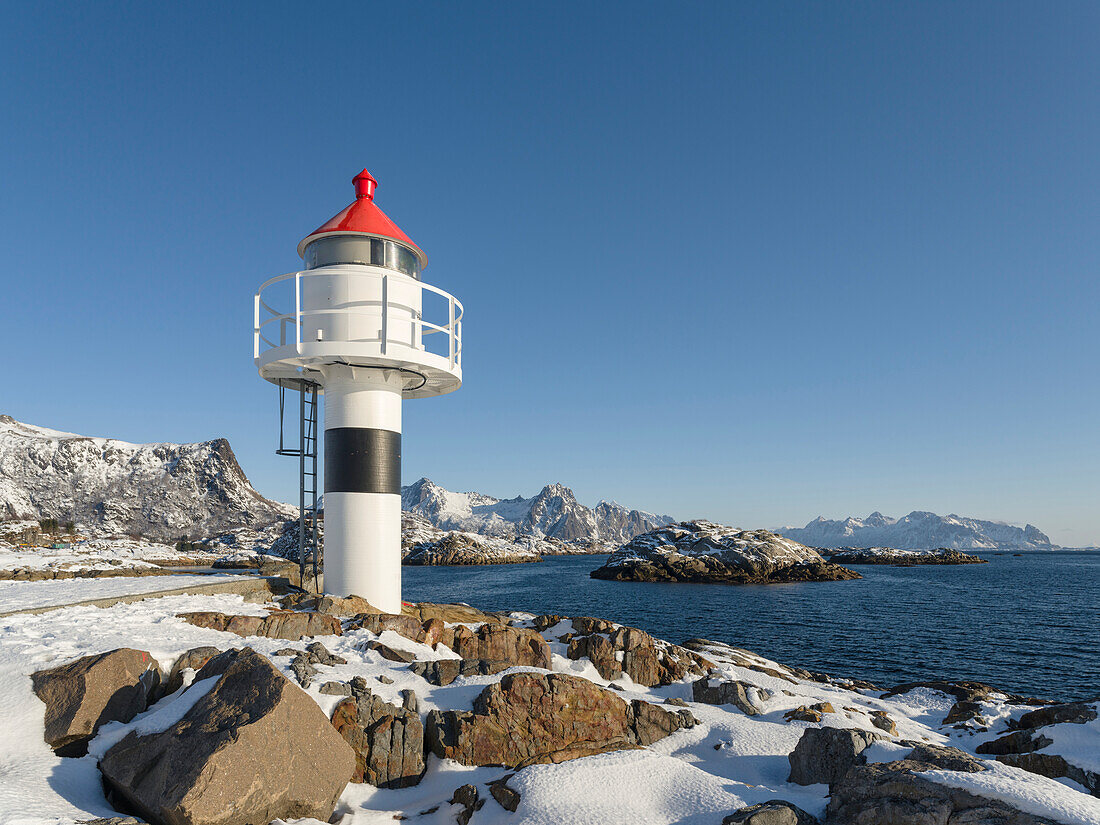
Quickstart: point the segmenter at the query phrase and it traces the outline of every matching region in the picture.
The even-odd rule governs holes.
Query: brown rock
[[[384,658],[390,661],[404,663],[408,663],[415,660],[415,654],[405,651],[397,650],[377,641],[373,641],[366,645],[367,649],[373,650],[377,652]]]
[[[506,784],[511,775],[509,775],[490,784],[490,792],[493,797],[504,809],[515,813],[521,800],[521,795]]]
[[[612,681],[622,676],[622,666],[618,660],[615,647],[607,636],[599,635],[589,635],[587,636],[575,636],[569,641],[567,649],[567,657],[572,660],[578,660],[587,656],[602,678]]]
[[[432,684],[443,686],[449,685],[461,676],[493,675],[514,666],[510,663],[496,660],[448,659],[423,662],[414,662],[409,669]]]
[[[397,707],[384,701],[368,691],[339,702],[333,713],[331,722],[356,753],[356,768],[352,780],[387,788],[402,788],[418,784],[424,772],[424,732],[420,716],[412,710]]]
[[[146,709],[151,694],[160,684],[160,672],[156,662],[148,652],[125,648],[82,658],[61,666],[33,673],[31,677],[34,694],[46,704],[44,740],[61,756],[80,756],[87,752],[87,743],[103,724],[112,721],[128,722],[138,713]]]
[[[829,713],[835,714],[835,710],[831,704],[827,702],[822,702],[807,706],[801,706],[796,709],[788,711],[784,714],[784,719],[788,721],[804,721],[814,723],[819,723],[823,721],[824,714]]]
[[[714,705],[732,704],[744,713],[751,716],[759,714],[760,710],[749,698],[748,690],[756,686],[735,680],[722,679],[713,684],[711,678],[704,677],[692,683],[693,700],[697,702]],[[756,688],[759,695],[765,701],[772,696],[770,692],[761,688]]]
[[[582,678],[560,674],[519,673],[505,676],[500,682],[487,686],[474,702],[474,712],[434,711],[428,716],[427,739],[430,750],[441,758],[451,758],[467,765],[499,765],[517,767],[538,763],[556,763],[588,755],[638,746],[641,739],[652,741],[660,737],[662,729],[672,730],[690,726],[694,721],[643,702],[627,703],[613,694]],[[638,729],[639,715],[642,720],[641,738]],[[666,721],[660,714],[673,718]]]
[[[455,628],[453,645],[452,649],[464,659],[484,659],[508,662],[513,665],[537,667],[549,670],[551,666],[551,655],[549,645],[541,635],[533,630],[489,623],[481,625],[475,632],[463,626]]]
[[[892,718],[884,711],[871,711],[869,715],[873,726],[880,729],[893,736],[898,735],[896,724]]]
[[[180,720],[162,732],[140,736],[133,731],[108,751],[99,765],[106,782],[139,815],[156,825],[259,825],[272,820],[309,817],[327,821],[356,764],[353,751],[329,723],[312,699],[287,679],[264,657],[247,648],[229,651],[211,659],[198,674],[199,679],[218,676],[217,682]]]
[[[265,617],[232,615],[213,612],[194,612],[178,614],[179,618],[199,627],[234,633],[239,636],[256,636],[292,640],[321,635],[341,635],[340,622],[333,616],[309,612],[274,611]]]
[[[615,628],[614,623],[604,619],[589,617],[573,617],[571,620],[575,631],[579,634],[608,633],[612,632]]]
[[[403,605],[402,614],[413,616],[422,622],[432,618],[437,618],[446,623],[508,623],[500,615],[484,612],[465,604],[440,604],[424,602],[420,603]]]

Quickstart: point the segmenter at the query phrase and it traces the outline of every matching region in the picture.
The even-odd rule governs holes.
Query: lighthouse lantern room
[[[462,305],[453,295],[422,282],[427,256],[373,201],[377,182],[365,169],[353,178],[357,200],[302,240],[297,248],[306,268],[269,279],[262,284],[254,298],[254,360],[261,376],[281,388],[300,392],[301,431],[298,448],[279,451],[300,458],[300,561],[304,564],[306,537],[316,526],[316,476],[316,397],[324,395],[324,592],[338,596],[359,595],[384,612],[401,612],[401,513],[400,504],[401,406],[403,398],[429,397],[452,392],[461,386],[462,336]]]

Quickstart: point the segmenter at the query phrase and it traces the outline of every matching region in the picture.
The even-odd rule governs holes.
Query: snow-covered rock
[[[828,548],[820,548],[821,552],[829,561],[840,564],[856,564],[905,566],[920,565],[948,565],[984,563],[988,560],[947,548],[939,548],[927,550],[902,549],[881,547],[869,548],[842,548],[835,550]]]
[[[96,536],[139,534],[154,539],[203,538],[241,527],[257,527],[288,517],[290,508],[264,498],[252,488],[225,438],[192,444],[155,443],[138,445],[112,439],[87,437],[20,423],[9,416],[0,416],[0,521],[52,518],[75,523],[82,532]]]
[[[402,488],[402,509],[426,519],[432,525],[445,530],[457,530],[507,538],[522,536],[546,537],[568,542],[602,542],[618,544],[632,539],[635,535],[672,522],[671,517],[626,508],[614,502],[601,502],[593,509],[579,503],[570,489],[560,484],[548,484],[533,498],[500,499],[480,493],[454,493],[423,477],[415,483]]]
[[[591,574],[593,578],[641,581],[675,581],[741,583],[756,583],[821,580],[837,580],[859,578],[858,574],[826,561],[816,550],[765,530],[747,531],[700,520],[661,527],[640,535],[610,555],[605,565]]]
[[[830,520],[820,516],[802,528],[792,526],[779,528],[776,532],[796,541],[812,546],[826,548],[857,547],[888,547],[902,549],[950,548],[960,550],[1050,550],[1054,548],[1048,536],[1029,523],[1023,528],[1001,522],[988,521],[955,515],[941,516],[925,511],[914,511],[899,519],[888,517],[876,511],[865,518],[850,517],[843,520]]]

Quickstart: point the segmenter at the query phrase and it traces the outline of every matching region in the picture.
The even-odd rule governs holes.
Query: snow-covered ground
[[[152,542],[123,538],[119,539],[90,539],[73,543],[69,548],[55,549],[48,547],[21,547],[11,543],[0,542],[0,570],[25,569],[30,570],[83,571],[125,568],[134,569],[155,569],[161,564],[179,563],[181,555],[173,546]]]
[[[491,800],[474,816],[473,825],[625,823],[712,825],[741,806],[781,797],[820,817],[827,802],[825,785],[800,786],[788,783],[788,755],[810,723],[783,719],[787,710],[828,701],[837,711],[825,714],[821,725],[877,731],[869,714],[883,710],[896,722],[899,739],[949,744],[967,751],[1003,733],[1006,722],[1026,710],[992,701],[982,708],[991,725],[986,734],[941,725],[954,699],[928,687],[890,697],[802,679],[782,665],[723,645],[705,650],[723,675],[771,692],[757,716],[748,716],[733,707],[694,703],[689,681],[647,689],[622,676],[615,683],[624,699],[684,699],[701,723],[642,749],[526,768],[508,781],[524,800],[517,814],[508,813]],[[115,815],[104,799],[95,756],[128,728],[114,723],[103,728],[88,757],[57,758],[43,740],[43,705],[31,691],[30,673],[121,646],[148,650],[166,672],[181,653],[198,646],[250,647],[269,657],[292,680],[288,657],[273,655],[288,641],[235,635],[194,626],[175,617],[180,612],[206,610],[261,616],[266,610],[232,595],[162,597],[104,608],[78,607],[0,618],[0,707],[4,707],[5,735],[0,754],[0,823],[7,825],[70,825],[81,820]],[[348,664],[324,667],[307,692],[328,715],[341,697],[320,694],[323,682],[365,676],[381,699],[401,705],[401,690],[415,689],[422,713],[438,708],[469,709],[475,696],[499,675],[462,678],[444,687],[434,686],[364,644],[374,639],[427,660],[456,656],[444,647],[431,648],[394,633],[356,630],[319,639]],[[451,824],[460,808],[446,803],[457,786],[496,780],[508,772],[500,768],[471,768],[430,757],[427,775],[417,787],[384,791],[369,785],[348,785],[336,810],[340,825],[392,824],[396,814],[414,814],[440,804],[439,810],[414,821]],[[990,771],[976,775],[939,770],[927,778],[1007,802],[1067,825],[1099,825],[1100,801],[1071,786],[990,762]],[[569,660],[559,637],[573,629],[567,619],[544,632],[553,653],[553,669],[608,685],[587,659]],[[1098,727],[1067,724],[1053,727],[1056,742],[1067,736],[1064,754],[1097,753]],[[129,725],[151,730],[187,709],[170,702],[195,700],[183,692],[160,702]],[[896,760],[908,748],[888,743],[872,746],[872,761]],[[96,581],[96,594],[116,580]],[[532,617],[513,614],[522,623]]]
[[[208,575],[170,575],[150,577],[115,577],[96,580],[93,589],[86,580],[74,579],[18,582],[14,581],[0,582],[0,614],[16,611],[71,604],[89,600],[148,593],[154,593],[233,579],[249,579],[253,577],[224,574]]]

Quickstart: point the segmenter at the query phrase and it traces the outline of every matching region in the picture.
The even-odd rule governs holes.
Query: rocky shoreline
[[[763,584],[861,579],[859,574],[823,558],[817,551],[765,530],[745,531],[698,520],[661,527],[639,536],[612,553],[604,565],[590,573],[591,578],[620,581],[740,584]]]
[[[505,823],[514,812],[541,821],[571,812],[571,821],[670,822],[711,809],[714,822],[760,825],[976,824],[1031,825],[1084,822],[1100,790],[1100,775],[1083,754],[1100,741],[1097,701],[1058,704],[1006,694],[976,682],[923,682],[883,690],[869,683],[835,678],[782,665],[741,649],[697,638],[679,646],[601,618],[483,612],[467,605],[408,604],[401,614],[381,614],[361,599],[290,595],[249,615],[204,611],[164,616],[150,606],[152,625],[180,638],[208,639],[160,662],[134,637],[131,646],[66,657],[29,674],[45,744],[63,761],[91,754],[119,815],[137,815],[153,825],[231,825],[306,817],[331,822],[375,798],[350,788],[367,785],[397,793],[378,802],[398,820]],[[664,783],[669,795],[645,810],[636,804]]]

